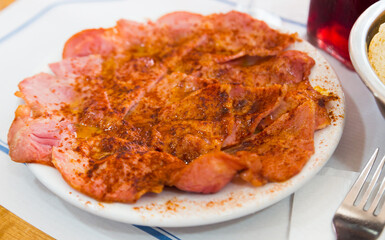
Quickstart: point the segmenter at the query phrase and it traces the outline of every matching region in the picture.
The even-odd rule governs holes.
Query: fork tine
[[[354,184],[351,189],[348,193],[343,202],[346,204],[353,205],[353,204],[359,193],[361,189],[364,184],[367,177],[373,165],[375,160],[378,153],[378,149],[377,147],[375,151],[373,154]]]
[[[385,187],[385,178],[383,178],[381,184],[377,193],[370,208],[369,208],[368,212],[374,213],[376,209],[377,208],[381,198],[384,193]],[[384,158],[382,159],[385,159],[385,155]]]
[[[380,186],[372,203],[369,209],[367,210],[374,213],[384,192],[385,188],[385,177],[384,177],[381,182]],[[384,165],[385,163],[385,154],[381,161],[380,165]]]
[[[377,201],[377,199],[373,200],[376,201],[376,205],[372,206],[371,208],[375,209],[372,211],[374,211],[378,210],[375,208],[379,207],[381,208],[377,215],[379,217],[384,221],[385,217],[385,208],[384,206],[380,206],[382,194],[383,196],[385,189],[385,177],[382,182],[379,190],[376,196],[376,199],[378,194],[379,196]],[[384,203],[383,201],[382,204]],[[385,159],[385,156],[384,157]]]
[[[385,159],[385,158],[382,158],[382,159],[375,172],[375,173],[370,181],[370,182],[369,186],[364,194],[363,198],[362,196],[361,202],[358,206],[363,208],[366,204],[375,186],[382,171]]]

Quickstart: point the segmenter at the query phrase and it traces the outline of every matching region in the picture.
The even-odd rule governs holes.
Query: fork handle
[[[364,225],[356,224],[353,223],[349,224],[347,222],[339,221],[338,217],[334,219],[335,228],[337,237],[337,240],[374,240],[378,239],[378,234],[374,235],[372,231],[368,230]]]

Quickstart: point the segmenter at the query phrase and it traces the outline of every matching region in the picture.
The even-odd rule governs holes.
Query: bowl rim
[[[365,10],[359,17],[354,24],[351,30],[349,38],[349,51],[352,63],[356,71],[365,84],[377,99],[385,106],[385,85],[379,78],[372,67],[369,61],[368,54],[368,46],[371,39],[368,38],[369,31],[373,29],[373,27],[378,20],[381,14],[385,14],[385,1],[378,1]]]

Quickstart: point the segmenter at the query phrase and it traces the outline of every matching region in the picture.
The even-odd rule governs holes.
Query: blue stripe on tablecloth
[[[173,239],[160,232],[154,228],[145,226],[138,225],[134,225],[132,226],[136,227],[141,230],[151,235],[160,240],[173,240]],[[172,236],[175,236],[171,234],[169,234]],[[178,239],[180,238],[175,238]]]
[[[287,18],[281,17],[280,17],[282,21],[295,25],[305,28],[306,28],[307,25],[303,23],[298,22]]]
[[[182,240],[171,233],[162,228],[158,227],[155,227],[158,229],[169,235],[173,237],[177,240]]]
[[[2,143],[4,141],[1,141],[0,146],[0,151],[5,153],[6,154],[10,153],[9,152],[9,151],[8,147],[4,146],[6,145]]]
[[[228,5],[233,6],[233,7],[237,5],[237,3],[233,1],[227,0],[215,0],[215,1],[224,3]]]

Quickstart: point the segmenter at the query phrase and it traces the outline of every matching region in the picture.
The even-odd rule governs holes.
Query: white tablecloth
[[[378,109],[373,97],[361,81],[356,73],[348,69],[324,52],[324,55],[334,68],[342,84],[346,99],[346,120],[344,132],[339,145],[334,154],[322,171],[300,190],[276,204],[257,213],[238,219],[214,225],[188,228],[144,228],[116,222],[92,215],[74,207],[56,196],[39,183],[25,165],[12,162],[7,155],[6,136],[9,125],[13,117],[13,111],[8,111],[7,103],[0,97],[0,109],[1,113],[0,126],[7,126],[0,129],[0,204],[26,221],[57,239],[198,239],[289,239],[293,240],[304,239],[335,239],[331,223],[333,214],[355,177],[376,147],[380,147],[380,155],[385,154],[385,130],[384,119]],[[241,1],[242,5],[237,6],[231,1],[223,0],[222,3],[229,4],[240,10],[248,11],[272,24],[295,28],[304,38],[309,1],[305,0],[286,1],[282,0],[256,0],[251,4],[247,1]],[[27,31],[30,26],[36,23],[42,15],[49,14],[52,9],[66,1],[30,0],[19,0],[0,13],[0,46],[11,40],[23,31]],[[22,56],[22,52],[8,52],[4,50],[0,54],[0,80],[3,86],[7,79],[2,78],[4,70],[11,68],[17,73],[19,68],[28,68],[28,66],[17,66],[17,58]],[[36,69],[31,69],[31,76]],[[20,76],[20,80],[27,76]]]

